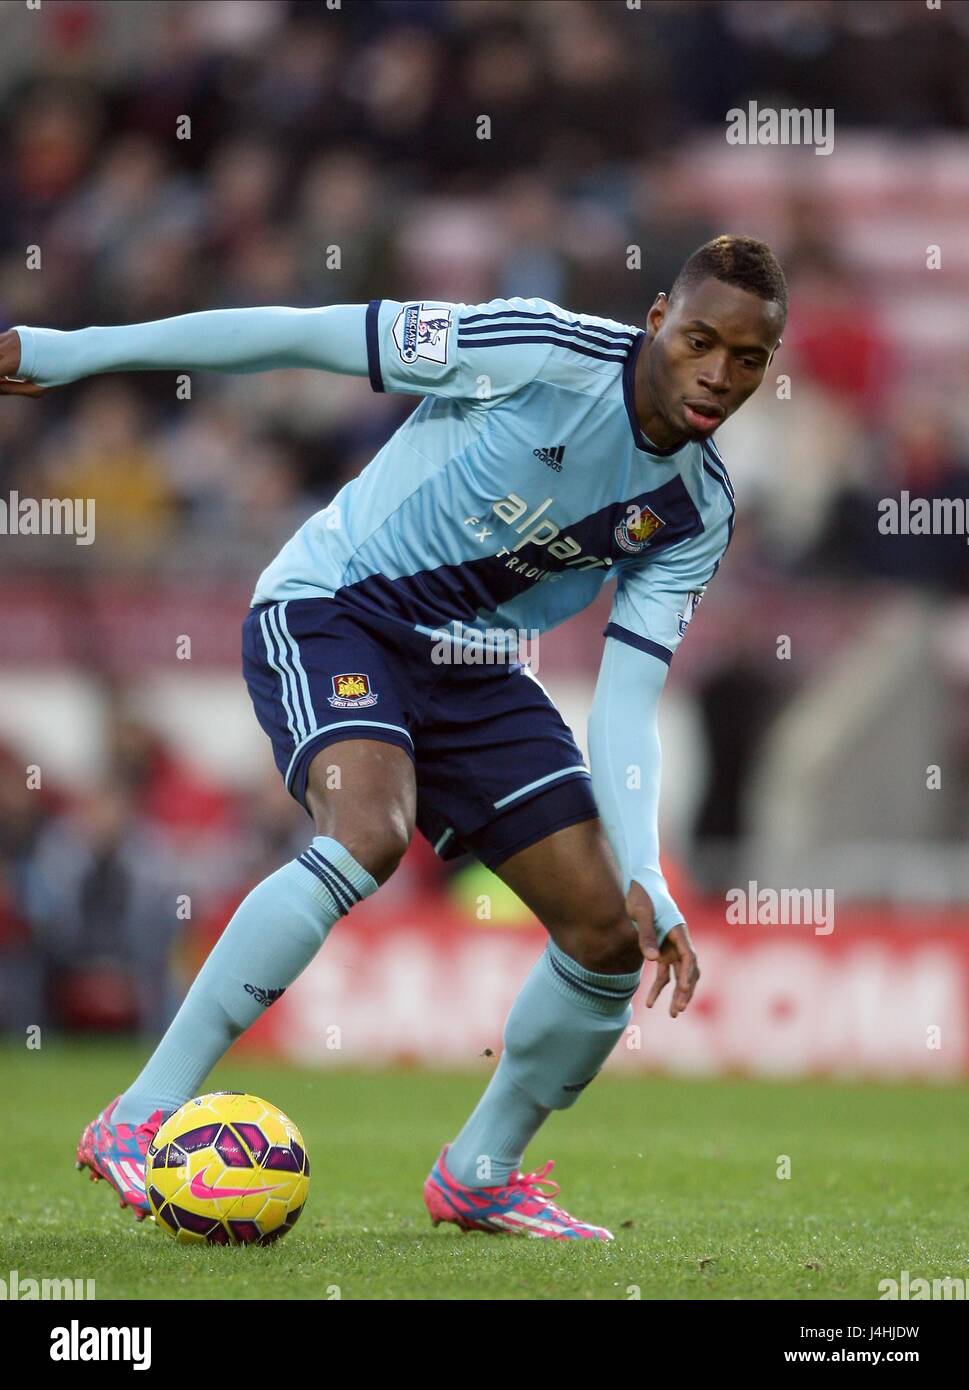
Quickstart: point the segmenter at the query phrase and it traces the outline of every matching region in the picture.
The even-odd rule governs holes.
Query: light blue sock
[[[586,970],[550,941],[516,998],[505,1026],[503,1055],[487,1089],[446,1156],[447,1169],[460,1182],[472,1187],[502,1184],[519,1167],[526,1147],[552,1109],[570,1108],[603,1065],[632,1017],[630,1002],[640,982],[642,970],[622,975],[601,974]]]
[[[334,922],[360,900],[377,890],[377,883],[336,840],[318,835],[306,851],[258,884],[242,902],[209,955],[175,1017],[143,1071],[120,1099],[113,1119],[128,1124],[140,1123],[158,1108],[168,1114],[202,1091],[204,1080],[235,1039],[251,1025],[301,973],[322,946]]]

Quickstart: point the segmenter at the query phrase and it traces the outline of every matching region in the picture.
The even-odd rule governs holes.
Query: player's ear
[[[659,292],[647,316],[647,329],[653,336],[657,333],[662,325],[669,310],[669,299],[665,292]]]
[[[771,352],[766,365],[765,370],[770,367],[773,357],[777,350],[782,344],[783,339],[779,338],[774,348]]]

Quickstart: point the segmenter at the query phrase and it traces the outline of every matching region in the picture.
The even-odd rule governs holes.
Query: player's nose
[[[723,395],[729,391],[731,382],[729,363],[725,358],[721,362],[708,366],[698,375],[697,382],[700,388],[715,395]]]

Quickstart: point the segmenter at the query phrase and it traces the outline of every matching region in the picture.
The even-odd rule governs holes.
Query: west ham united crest
[[[342,709],[352,708],[356,709],[368,707],[377,703],[378,695],[371,690],[369,678],[365,673],[343,673],[332,677],[333,694],[326,698],[332,707]]]
[[[615,528],[614,537],[621,548],[629,553],[639,553],[644,550],[652,537],[665,523],[649,506],[630,507],[628,516]]]

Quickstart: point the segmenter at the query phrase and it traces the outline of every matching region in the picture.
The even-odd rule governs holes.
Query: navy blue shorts
[[[260,604],[250,610],[243,624],[243,671],[258,721],[272,741],[276,763],[292,795],[304,808],[308,766],[322,747],[342,739],[369,738],[400,745],[416,764],[417,826],[443,859],[470,851],[490,868],[562,828],[597,815],[589,773],[570,731],[538,680],[521,664],[435,664],[432,660],[433,639],[406,626],[362,616],[336,600],[324,597]]]

